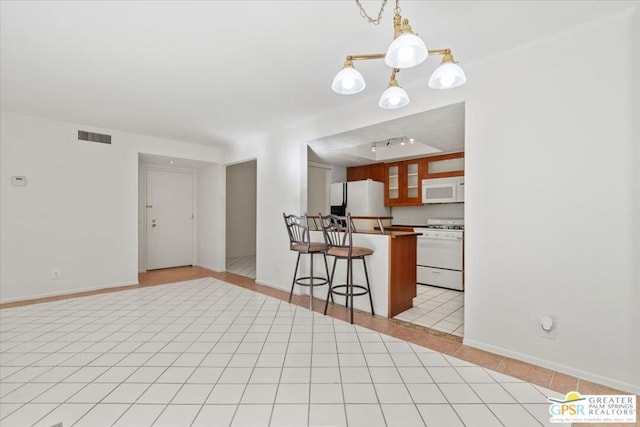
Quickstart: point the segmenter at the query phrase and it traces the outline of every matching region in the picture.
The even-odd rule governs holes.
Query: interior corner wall
[[[633,110],[632,115],[635,126],[634,129],[634,141],[633,145],[635,153],[635,165],[634,169],[635,175],[635,198],[634,213],[635,223],[633,229],[635,248],[633,252],[636,256],[634,278],[634,291],[631,300],[636,302],[640,301],[640,261],[637,260],[640,258],[640,166],[640,126],[640,85],[640,78],[635,78],[632,83],[633,103]],[[631,16],[632,42],[631,56],[632,60],[632,71],[636,76],[640,75],[640,4]],[[631,338],[632,345],[634,345],[633,354],[640,359],[640,310],[634,310],[635,316],[631,322],[635,327],[635,334]]]
[[[226,220],[225,204],[219,202],[225,199],[226,176],[224,166],[219,164],[203,166],[198,168],[198,220],[197,265],[218,272],[225,270],[225,238],[226,232],[225,228]]]
[[[256,203],[257,196],[256,189],[257,169],[255,160],[226,166],[226,236],[226,257],[254,256],[256,252]]]
[[[256,174],[257,214],[256,223],[256,283],[280,289],[289,289],[291,277],[295,263],[295,255],[289,249],[289,242],[281,213],[303,213],[302,192],[307,190],[301,187],[302,174],[306,174],[306,160],[301,164],[301,149],[306,153],[306,145],[300,141],[307,141],[304,135],[276,134],[261,137],[255,140],[237,144],[225,152],[224,164],[233,164],[252,159],[257,159]]]
[[[478,63],[468,72],[474,81],[466,103],[465,300],[465,343],[471,345],[634,393],[640,392],[640,372],[637,342],[637,285],[633,274],[640,255],[633,241],[634,207],[640,195],[634,188],[634,146],[639,145],[634,136],[633,92],[628,89],[638,84],[639,70],[631,64],[632,51],[638,47],[633,40],[629,16],[620,16],[585,26]],[[546,314],[554,319],[557,336],[554,340],[540,336],[540,319]],[[609,61],[594,61],[593,52],[600,51],[619,59],[613,79]]]
[[[404,86],[412,95],[412,104],[402,111],[382,111],[376,107],[376,94],[349,104],[331,114],[295,124],[281,135],[271,135],[254,144],[258,160],[258,221],[257,282],[285,289],[295,262],[288,254],[288,242],[282,226],[282,212],[300,210],[300,176],[307,164],[300,165],[299,145],[304,142],[458,102],[466,102],[465,137],[466,200],[465,205],[465,343],[473,346],[628,391],[640,392],[637,341],[634,269],[640,254],[633,244],[633,205],[640,196],[633,185],[634,155],[632,127],[634,122],[631,85],[637,84],[639,72],[629,63],[633,48],[630,18],[618,16],[568,31],[489,58],[464,65],[469,80],[465,86],[452,91],[430,91],[417,84]],[[557,338],[552,340],[539,336],[539,318],[548,313],[556,318]],[[609,61],[593,61],[596,50],[622,61],[613,80]],[[616,233],[602,223],[615,224]]]
[[[0,265],[0,301],[7,302],[137,283],[138,260],[138,152],[216,162],[220,160],[220,150],[209,147],[72,123],[39,118],[3,111],[0,117]],[[78,129],[111,134],[113,143],[109,145],[77,140]],[[26,176],[28,185],[20,187],[11,185],[11,176]],[[52,279],[53,269],[60,270],[60,279]]]

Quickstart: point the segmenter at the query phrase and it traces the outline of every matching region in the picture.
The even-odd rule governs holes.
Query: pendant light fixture
[[[332,89],[339,94],[353,94],[361,92],[366,86],[363,76],[353,66],[352,60],[347,59],[345,62],[344,67],[335,77],[332,85]]]
[[[398,70],[394,69],[392,73],[391,79],[389,83],[389,87],[385,90],[381,96],[378,104],[381,108],[386,109],[398,109],[403,107],[409,104],[409,99],[408,95],[405,90],[398,86],[395,76]]]
[[[401,69],[413,67],[422,63],[431,55],[443,55],[442,62],[429,78],[428,86],[434,89],[448,89],[460,86],[466,82],[465,72],[456,64],[450,49],[444,49],[428,50],[423,40],[414,34],[407,18],[403,19],[400,13],[399,0],[396,0],[394,12],[394,39],[386,53],[351,55],[347,55],[343,68],[335,77],[332,84],[332,89],[338,94],[355,94],[364,90],[366,86],[363,75],[354,68],[353,61],[359,60],[384,59],[385,64],[392,68],[388,87],[381,96],[378,105],[384,109],[399,109],[409,104],[409,97],[405,90],[400,87],[396,79],[396,75]],[[387,0],[383,0],[378,16],[374,19],[367,14],[358,0],[356,0],[362,16],[369,22],[376,25],[380,23]]]
[[[449,50],[447,49],[443,56],[443,59],[440,66],[434,71],[429,80],[428,87],[435,89],[451,89],[463,85],[466,81],[466,77],[464,71],[455,63]],[[362,83],[364,86],[364,81]]]

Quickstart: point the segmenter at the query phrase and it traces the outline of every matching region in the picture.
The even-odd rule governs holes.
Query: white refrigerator
[[[390,216],[390,208],[384,206],[384,184],[380,182],[369,180],[365,180],[331,184],[330,191],[331,212],[339,215],[343,207],[343,211],[345,215],[349,213],[353,216],[370,216],[381,217]],[[353,220],[357,231],[372,231],[378,223],[374,220]],[[384,225],[390,222],[385,220]]]

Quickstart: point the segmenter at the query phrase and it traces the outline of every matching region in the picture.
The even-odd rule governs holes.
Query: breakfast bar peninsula
[[[375,252],[366,258],[368,272],[374,309],[376,315],[387,317],[392,317],[412,307],[417,290],[416,277],[416,261],[417,239],[418,233],[411,231],[403,231],[375,230],[371,228],[353,233],[353,245],[371,248]],[[361,261],[354,261],[353,266],[354,284],[366,284],[364,271]],[[338,261],[334,278],[334,283],[343,283],[346,276],[346,261]],[[365,297],[354,297],[354,308],[370,313],[369,299]],[[311,231],[311,240],[318,242],[324,241],[322,231]],[[315,274],[319,277],[325,276],[323,263],[316,263]],[[327,296],[327,290],[323,286],[313,295],[324,300]],[[380,219],[376,217],[363,217],[353,216],[353,220]],[[335,296],[335,304],[345,304],[344,298]],[[334,261],[332,257],[328,256],[329,267],[330,271]]]

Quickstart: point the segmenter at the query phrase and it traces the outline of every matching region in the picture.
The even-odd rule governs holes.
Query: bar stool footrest
[[[343,296],[359,296],[369,294],[370,290],[366,287],[361,285],[355,285],[339,284],[341,285],[336,285],[332,286],[331,291],[332,294],[335,294]],[[361,292],[357,292],[349,293],[348,291],[344,292],[340,291],[336,291],[336,288],[350,288],[348,287],[352,287],[355,289],[359,289],[363,291]]]
[[[327,279],[323,277],[310,276],[306,276],[304,277],[300,277],[296,279],[295,280],[295,284],[302,286],[311,287],[326,285],[329,283],[328,279]],[[313,277],[313,284],[311,284],[311,280]]]

